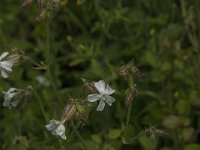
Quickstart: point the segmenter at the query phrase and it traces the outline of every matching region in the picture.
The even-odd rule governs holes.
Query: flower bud
[[[59,5],[60,1],[61,0],[52,0],[52,4],[55,8],[56,7]]]
[[[125,106],[127,107],[131,105],[134,97],[138,94],[138,92],[136,88],[135,87],[133,88],[128,89],[126,93]]]
[[[131,73],[135,76],[139,76],[140,72],[138,68],[133,65],[130,67],[130,69]]]
[[[157,136],[165,136],[169,135],[169,134],[162,130],[158,129],[154,127],[151,127],[145,130],[145,134],[148,138],[149,137],[153,139]]]
[[[125,77],[129,74],[129,66],[127,65],[122,66],[120,67],[120,71],[119,72],[120,76]]]
[[[131,62],[127,64],[120,67],[120,71],[119,72],[120,76],[125,77],[126,77],[130,74],[132,74],[134,76],[138,76],[140,72],[138,68],[132,63],[134,62]]]

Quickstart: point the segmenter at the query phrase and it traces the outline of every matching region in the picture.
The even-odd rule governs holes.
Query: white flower
[[[40,75],[42,76],[37,76],[36,79],[38,81],[39,85],[43,86],[44,87],[49,87],[50,85],[50,83],[44,76]]]
[[[62,122],[58,121],[54,119],[52,120],[50,120],[50,124],[45,125],[46,129],[50,131],[51,131],[52,134],[58,136],[59,136],[63,139],[66,140],[65,131],[65,127]]]
[[[21,92],[24,90],[14,88],[10,88],[7,92],[3,91],[3,92],[5,95],[4,94],[4,99],[3,106],[6,107],[13,108],[11,107],[16,107],[20,100],[20,99],[17,98]]]
[[[107,86],[103,80],[98,81],[100,82],[95,82],[94,85],[98,91],[100,93],[98,94],[92,94],[88,95],[88,101],[91,102],[95,102],[99,100],[100,101],[98,107],[97,106],[97,111],[101,111],[103,110],[105,106],[105,101],[110,107],[114,101],[115,103],[115,98],[114,98],[110,96],[108,96],[112,94],[116,91],[113,89],[108,85]]]
[[[8,78],[8,73],[12,71],[12,68],[14,64],[14,62],[10,60],[3,60],[5,57],[9,55],[9,53],[7,52],[5,52],[1,54],[0,59],[0,69],[1,73],[4,78]]]

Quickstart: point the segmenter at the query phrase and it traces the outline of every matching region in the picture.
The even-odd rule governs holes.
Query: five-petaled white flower
[[[14,62],[11,60],[4,60],[5,57],[9,55],[9,53],[7,52],[3,52],[0,57],[0,69],[1,73],[4,78],[8,78],[8,73],[12,71],[12,66],[13,68]]]
[[[16,107],[20,100],[19,97],[18,99],[19,93],[20,95],[23,90],[22,89],[10,88],[7,92],[3,91],[3,92],[5,95],[4,94],[4,99],[3,106],[6,107],[13,108],[11,107]]]
[[[58,121],[54,119],[52,120],[50,120],[50,124],[45,125],[45,126],[47,130],[51,131],[52,134],[58,136],[59,136],[63,139],[66,140],[65,131],[65,127],[63,123],[63,122]]]
[[[114,93],[116,91],[113,89],[108,85],[107,86],[103,80],[98,81],[100,82],[94,82],[94,86],[95,86],[99,93],[97,94],[92,94],[88,95],[88,101],[91,102],[95,102],[99,100],[100,101],[98,107],[97,106],[97,111],[101,111],[103,110],[105,106],[105,101],[110,107],[114,101],[115,103],[115,98],[111,97],[110,95]]]

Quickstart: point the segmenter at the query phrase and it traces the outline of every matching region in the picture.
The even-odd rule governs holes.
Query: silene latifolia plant
[[[64,140],[67,140],[68,134],[71,130],[68,128],[72,127],[75,132],[80,139],[80,141],[83,141],[79,132],[74,124],[76,122],[79,128],[84,128],[87,124],[89,113],[92,108],[95,107],[96,111],[99,112],[103,111],[105,107],[112,106],[114,102],[119,102],[114,98],[115,89],[111,88],[104,80],[100,80],[96,82],[87,80],[82,78],[83,84],[82,91],[80,88],[80,93],[85,93],[82,97],[78,98],[68,98],[68,102],[64,109],[60,119],[56,119],[52,118],[45,126],[46,130],[50,131],[53,136],[59,137]],[[127,117],[124,125],[121,130],[121,135],[122,143],[128,144],[134,141],[126,137],[128,125],[130,120],[132,104],[135,96],[139,93],[134,82],[134,77],[139,76],[139,69],[131,62],[126,65],[120,66],[119,76],[127,82],[128,87],[125,93],[125,104],[127,111]],[[39,69],[46,69],[45,64],[36,62],[31,58],[26,55],[22,52],[18,52],[16,49],[10,52],[3,52],[0,56],[0,67],[1,73],[3,78],[8,78],[8,74],[12,71],[13,66],[15,66],[20,63],[27,61],[31,62],[35,66],[32,68]],[[32,86],[27,86],[29,87],[23,89],[11,87],[7,91],[3,91],[4,99],[3,106],[10,108],[16,107],[20,104],[24,104],[27,100],[31,99],[31,95],[37,90],[33,90]],[[38,83],[38,87],[47,87],[51,86],[50,82],[42,75],[35,78]],[[150,137],[154,137],[158,133],[165,133],[161,130],[154,128],[150,128],[145,131],[144,134]],[[82,125],[80,126],[80,121]],[[82,144],[86,147],[84,143]],[[145,134],[150,133],[151,134]]]
[[[96,82],[87,80],[82,78],[83,84],[82,91],[80,88],[80,92],[85,94],[79,98],[68,98],[67,103],[59,120],[52,118],[50,121],[45,115],[45,111],[41,103],[39,103],[42,112],[46,119],[48,123],[44,126],[51,134],[64,140],[66,140],[70,131],[68,128],[72,127],[80,141],[82,142],[83,146],[87,149],[79,132],[76,127],[79,126],[81,121],[81,128],[87,125],[88,117],[94,106],[98,113],[104,111],[104,108],[120,102],[120,99],[115,100],[115,89],[111,88],[109,84],[108,84],[102,79]],[[54,84],[50,69],[43,62],[39,63],[34,60],[15,48],[11,48],[11,51],[2,52],[0,55],[0,71],[3,78],[8,78],[14,66],[18,64],[23,62],[28,61],[34,65],[33,69],[41,69],[47,71],[50,80],[46,79],[43,75],[35,77],[39,85],[38,87],[47,87],[52,86],[54,89],[56,94],[58,94],[57,90]],[[133,142],[136,138],[127,139],[127,129],[130,121],[131,115],[131,110],[134,102],[134,98],[137,96],[138,92],[134,79],[139,76],[140,72],[132,61],[120,67],[119,72],[120,77],[124,80],[127,86],[125,90],[120,90],[122,91],[126,91],[125,93],[117,89],[118,93],[125,95],[124,98],[125,107],[124,107],[127,111],[127,116],[125,122],[126,123],[122,123],[122,128],[120,132],[121,139],[124,144],[128,144]],[[36,89],[32,88],[32,86],[27,86],[29,87],[23,89],[11,87],[7,91],[3,91],[4,97],[3,107],[11,108],[15,107],[31,98],[32,93],[36,93]],[[59,0],[23,0],[21,6],[26,7],[29,5],[36,3],[40,13],[36,20],[40,21],[47,17],[47,20],[62,2]],[[163,134],[162,130],[157,129],[153,127],[153,128],[148,129],[143,133],[150,137],[153,137],[158,134]],[[39,99],[39,94],[35,94],[37,99]],[[75,121],[78,125],[73,125]],[[47,44],[51,44],[48,41]]]

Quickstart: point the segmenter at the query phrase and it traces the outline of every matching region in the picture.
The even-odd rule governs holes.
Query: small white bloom
[[[37,76],[36,79],[38,81],[39,85],[43,86],[44,87],[49,87],[50,86],[50,82],[43,76]]]
[[[115,103],[115,98],[111,97],[110,95],[114,93],[116,91],[113,89],[108,85],[107,86],[103,80],[98,81],[100,82],[95,82],[94,85],[98,91],[100,93],[98,94],[92,94],[88,95],[88,101],[91,102],[95,102],[99,100],[100,101],[98,107],[97,106],[97,111],[101,111],[103,110],[105,106],[105,101],[110,107],[114,101]]]
[[[3,91],[3,92],[5,95],[4,94],[4,99],[3,106],[6,107],[13,108],[11,107],[16,107],[20,100],[20,99],[17,98],[21,92],[24,90],[14,88],[10,88],[7,92]]]
[[[46,129],[50,131],[51,131],[52,134],[56,136],[60,136],[62,139],[66,140],[65,131],[65,127],[62,122],[58,121],[54,119],[52,120],[50,120],[50,124],[45,125]]]
[[[5,57],[9,55],[9,53],[7,52],[3,52],[0,57],[0,69],[1,73],[4,78],[8,78],[8,73],[12,71],[12,68],[14,64],[14,62],[10,60],[3,60]]]

